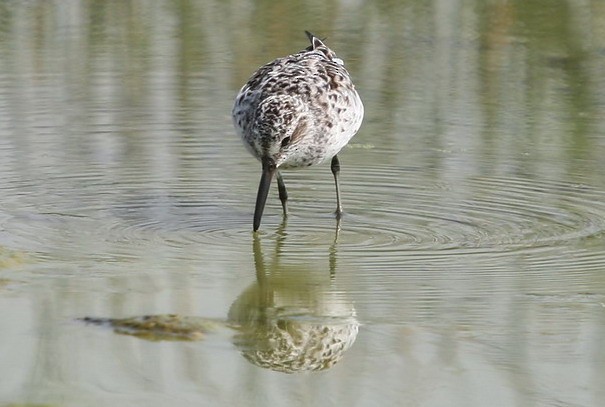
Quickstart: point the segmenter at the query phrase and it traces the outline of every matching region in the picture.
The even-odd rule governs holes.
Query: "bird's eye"
[[[281,147],[286,147],[290,142],[291,138],[290,137],[286,137],[282,140],[281,145]]]

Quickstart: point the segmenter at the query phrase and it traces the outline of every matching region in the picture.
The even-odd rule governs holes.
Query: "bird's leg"
[[[335,212],[337,219],[340,219],[343,213],[342,208],[340,196],[339,181],[340,164],[337,155],[332,158],[331,165],[331,170],[333,174],[335,182],[336,192],[337,207]]]
[[[336,225],[336,229],[334,239],[330,247],[329,252],[329,262],[330,278],[333,280],[335,276],[336,269],[336,265],[337,247],[339,235],[341,229],[340,224],[340,218],[337,218]]]
[[[277,173],[277,179],[279,195],[280,200],[282,205],[284,218],[285,217],[287,216],[287,202],[288,196],[285,184],[281,175],[279,171]]]

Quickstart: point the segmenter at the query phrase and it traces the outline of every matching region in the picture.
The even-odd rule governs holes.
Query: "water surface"
[[[61,1],[0,1],[0,310],[0,405],[95,405],[212,405],[601,406],[605,401],[605,160],[605,7],[599,2],[531,1],[466,2],[446,1],[234,2]],[[335,198],[329,165],[283,173],[290,192],[290,215],[284,223],[275,187],[271,192],[259,236],[252,238],[252,213],[261,167],[235,136],[230,115],[233,98],[250,74],[263,63],[306,47],[305,28],[323,37],[345,61],[367,108],[363,127],[340,156],[344,217],[338,226],[333,216]],[[140,335],[82,322],[81,317],[116,319],[171,315],[197,329],[191,337]],[[339,340],[346,345],[328,355],[309,351],[292,362],[296,344],[274,338],[285,330],[311,342]]]

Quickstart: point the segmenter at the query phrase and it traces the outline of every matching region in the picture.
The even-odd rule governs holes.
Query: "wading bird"
[[[363,104],[341,59],[317,37],[306,31],[311,45],[302,51],[273,61],[259,68],[242,88],[236,98],[232,113],[234,124],[248,151],[262,162],[262,173],[257,195],[253,224],[253,230],[258,231],[272,178],[276,175],[279,195],[285,217],[287,214],[287,191],[279,169],[299,168],[319,164],[331,158],[331,170],[335,180],[337,204],[336,215],[338,220],[342,214],[338,175],[339,177],[340,165],[337,154],[357,132],[362,122],[364,111]]]

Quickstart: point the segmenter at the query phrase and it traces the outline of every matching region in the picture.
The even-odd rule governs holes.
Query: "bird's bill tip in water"
[[[255,232],[259,229],[263,212],[266,202],[272,179],[276,170],[275,163],[270,159],[263,159],[262,173],[258,189],[253,222],[253,231]]]

